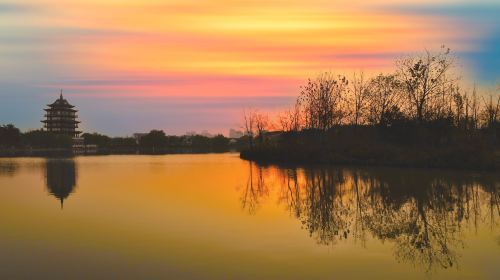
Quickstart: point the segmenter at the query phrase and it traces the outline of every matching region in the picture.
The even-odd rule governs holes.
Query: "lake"
[[[160,279],[349,279],[358,278],[381,279],[500,279],[500,178],[497,174],[460,171],[334,166],[283,167],[259,165],[239,158],[237,153],[221,154],[142,156],[91,156],[68,159],[20,158],[0,158],[0,279]]]

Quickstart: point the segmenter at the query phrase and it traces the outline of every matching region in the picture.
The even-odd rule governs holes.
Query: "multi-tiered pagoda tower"
[[[79,122],[77,119],[77,110],[74,109],[75,106],[71,105],[67,100],[63,98],[62,89],[60,96],[53,104],[47,104],[48,108],[44,109],[46,111],[45,118],[42,122],[46,131],[58,134],[67,135],[73,137],[77,137],[82,132],[77,130]]]

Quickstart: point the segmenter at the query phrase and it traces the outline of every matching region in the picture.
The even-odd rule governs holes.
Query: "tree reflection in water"
[[[242,207],[247,210],[251,214],[256,213],[258,207],[262,199],[263,199],[269,195],[269,189],[267,185],[264,180],[263,167],[258,166],[253,163],[249,161],[249,175],[244,189],[241,198]]]
[[[410,263],[430,271],[435,268],[447,268],[456,266],[459,260],[459,251],[464,247],[463,234],[468,229],[477,230],[480,225],[489,225],[492,231],[498,229],[498,218],[500,214],[500,178],[493,174],[467,174],[447,171],[377,168],[343,168],[337,167],[293,168],[263,167],[249,162],[249,174],[246,186],[243,192],[242,207],[254,214],[262,198],[269,195],[269,186],[277,187],[278,203],[286,205],[291,214],[301,221],[302,225],[319,244],[335,244],[342,240],[352,239],[365,246],[368,237],[393,242],[395,258],[399,261]]]
[[[73,159],[47,159],[45,167],[46,167],[46,185],[48,192],[60,200],[62,210],[63,204],[65,199],[73,192],[76,184],[76,167],[75,163]]]

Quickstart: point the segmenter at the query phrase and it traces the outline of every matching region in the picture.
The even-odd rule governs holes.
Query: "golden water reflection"
[[[415,279],[496,279],[500,271],[499,176],[491,173],[414,169],[337,167],[333,166],[288,167],[264,166],[239,159],[238,154],[208,154],[202,155],[128,156],[100,156],[65,159],[24,158],[0,159],[0,264],[0,279],[28,279],[39,278],[62,279],[165,279],[355,279],[359,278],[382,279],[396,278]],[[52,272],[57,265],[57,276]]]

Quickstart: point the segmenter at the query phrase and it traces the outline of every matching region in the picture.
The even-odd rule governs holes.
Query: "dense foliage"
[[[7,124],[9,125],[1,125],[0,128],[0,147],[13,147],[18,146],[21,142],[21,134],[20,130],[11,124]]]
[[[20,133],[22,132],[12,124],[0,126],[0,148],[6,149],[11,148],[21,148],[25,147],[32,148],[44,149],[55,148],[70,148],[72,144],[72,140],[70,136],[59,135],[53,134],[45,131],[39,130],[35,130],[24,133]]]

